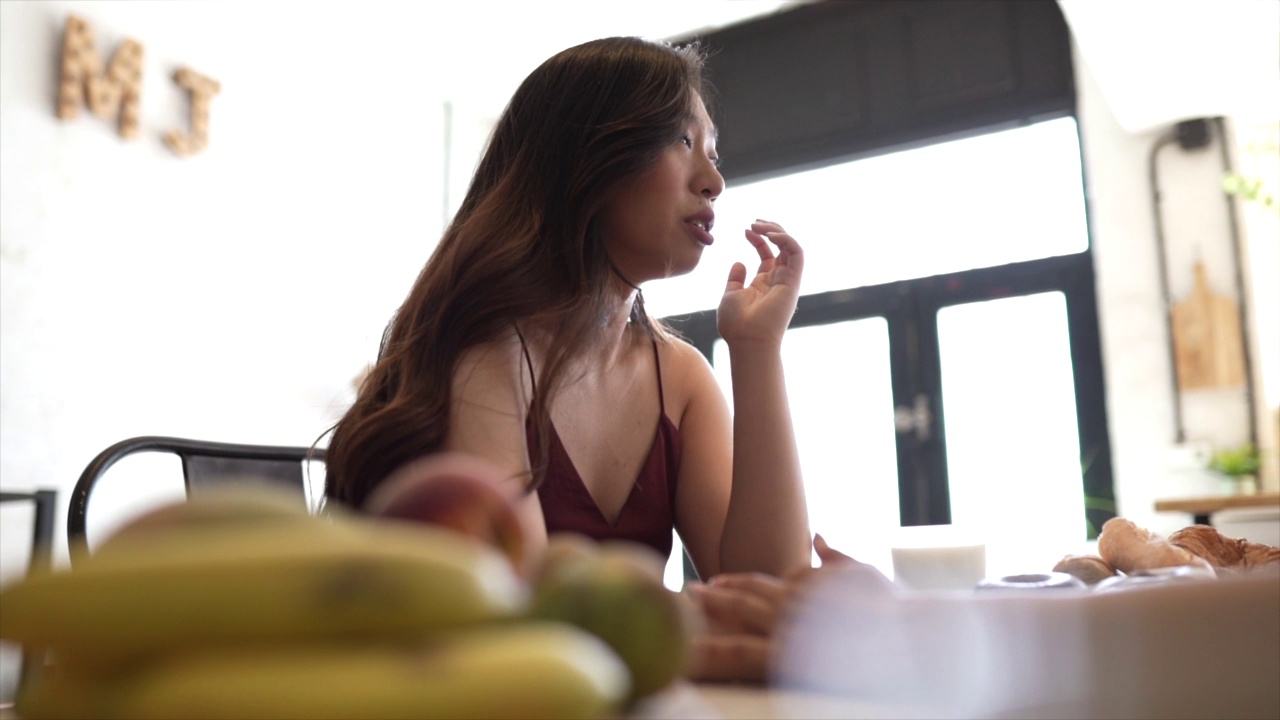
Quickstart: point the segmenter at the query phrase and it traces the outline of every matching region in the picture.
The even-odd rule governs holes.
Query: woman
[[[519,87],[500,119],[459,211],[385,333],[380,353],[353,406],[335,427],[327,453],[327,497],[358,508],[375,485],[405,462],[438,451],[462,451],[490,461],[522,489],[521,512],[536,533],[535,550],[549,532],[572,530],[600,538],[620,537],[647,543],[666,557],[676,528],[701,578],[737,571],[781,576],[809,565],[810,535],[780,357],[780,342],[796,304],[804,257],[800,245],[777,224],[758,220],[744,231],[761,261],[752,278],[740,262],[730,269],[717,325],[730,350],[735,411],[733,420],[708,364],[698,352],[645,314],[640,284],[691,271],[713,239],[714,204],[725,184],[716,166],[716,132],[707,111],[702,55],[696,46],[677,48],[633,38],[609,38],[572,47],[543,62]]]

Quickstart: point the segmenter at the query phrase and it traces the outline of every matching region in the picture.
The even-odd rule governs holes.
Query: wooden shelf
[[[1159,500],[1155,501],[1155,509],[1162,512],[1171,511],[1191,513],[1198,524],[1211,524],[1210,517],[1213,513],[1229,509],[1280,507],[1280,493],[1258,493],[1252,494],[1213,496]]]

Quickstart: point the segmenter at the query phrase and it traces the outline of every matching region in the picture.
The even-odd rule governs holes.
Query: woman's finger
[[[745,265],[736,261],[731,267],[726,286],[726,292],[741,290],[744,288],[747,273]]]
[[[820,534],[814,534],[814,548],[819,558],[823,564],[834,563],[852,560],[853,558],[845,554],[830,547],[825,540]]]
[[[698,602],[709,622],[723,631],[750,633],[765,635],[771,633],[777,622],[781,604],[772,598],[741,589],[711,585],[693,587],[692,595]]]
[[[785,584],[779,579],[773,576],[761,573],[750,572],[748,573],[727,573],[715,576],[710,580],[709,585],[715,587],[735,589],[758,596],[776,605],[785,602],[787,590]]]
[[[701,635],[694,638],[692,661],[688,675],[691,680],[703,682],[739,682],[764,683],[767,679],[771,647],[769,638],[750,635]]]
[[[803,270],[804,260],[804,252],[798,241],[787,232],[779,230],[780,231],[769,231],[762,233],[769,241],[778,247],[777,264],[790,267],[799,272]]]
[[[755,249],[760,259],[760,267],[759,272],[763,273],[769,271],[773,266],[776,260],[772,250],[766,237],[760,233],[750,229],[745,231],[745,236]]]

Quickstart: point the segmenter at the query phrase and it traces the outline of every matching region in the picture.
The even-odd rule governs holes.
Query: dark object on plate
[[[1088,587],[1083,581],[1069,574],[1060,572],[1038,573],[1010,575],[995,579],[983,580],[976,589],[983,590],[1016,591],[1069,590],[1084,590]]]

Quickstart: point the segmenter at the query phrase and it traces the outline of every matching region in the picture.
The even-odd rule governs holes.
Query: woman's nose
[[[709,178],[706,180],[705,185],[701,191],[702,195],[711,201],[715,201],[723,191],[725,186],[725,182],[723,177],[719,171],[712,164]]]

